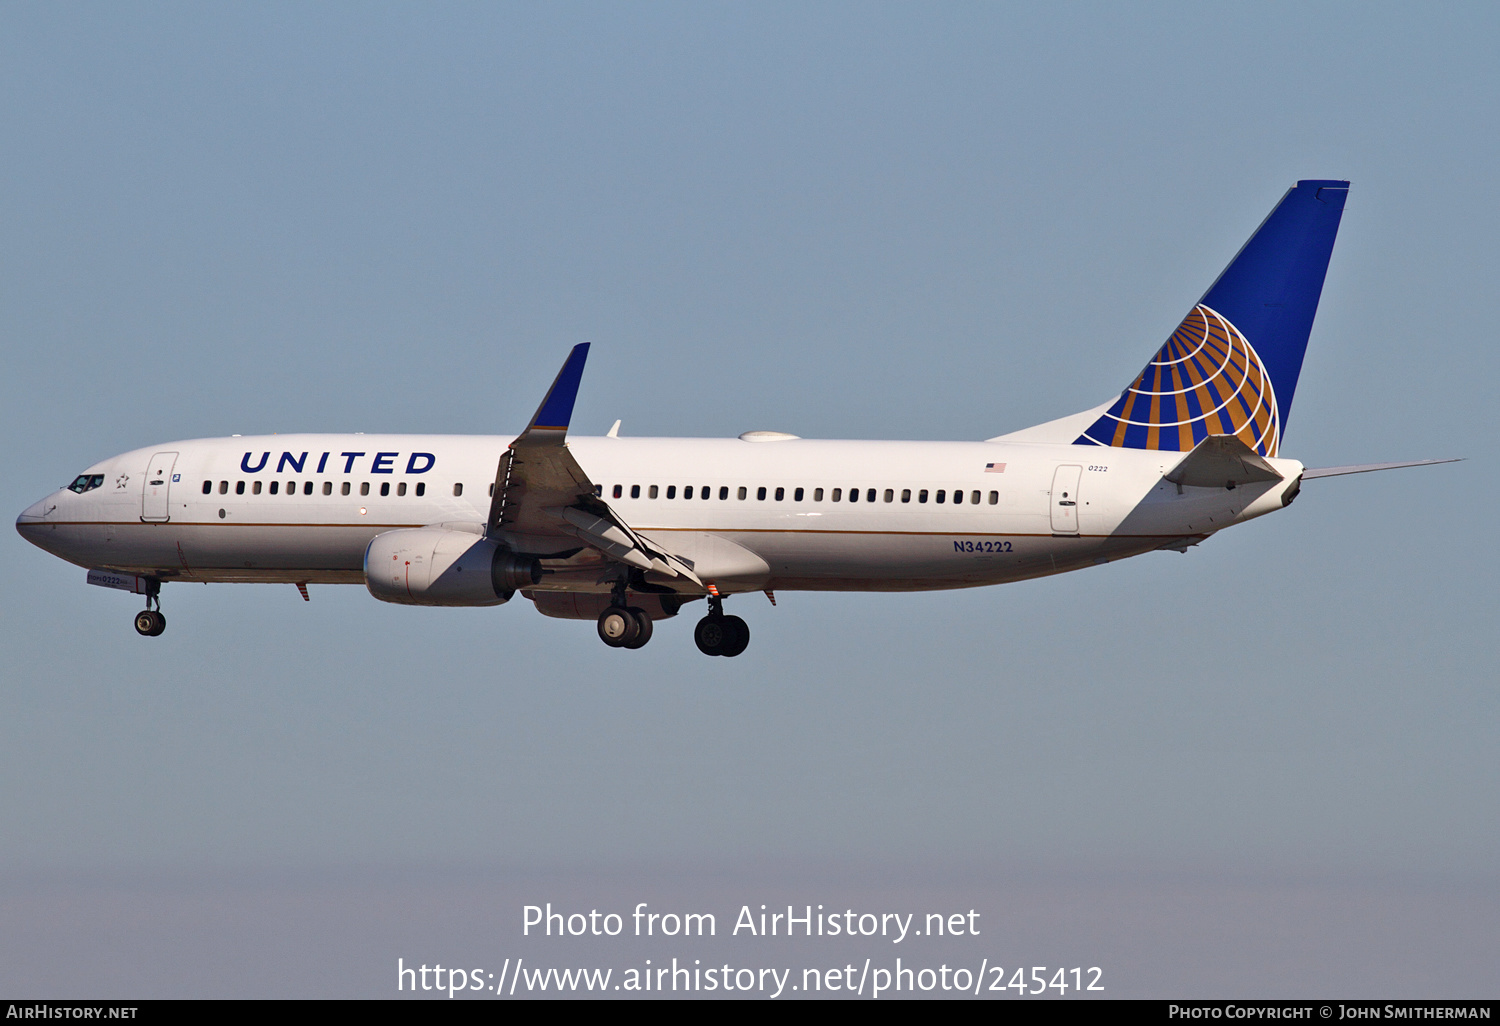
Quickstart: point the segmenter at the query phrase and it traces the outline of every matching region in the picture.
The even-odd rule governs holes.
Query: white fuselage
[[[1234,488],[1180,488],[1162,479],[1182,454],[1135,449],[1013,442],[937,442],[574,437],[567,444],[606,502],[632,528],[669,551],[708,554],[701,565],[714,566],[716,544],[741,555],[726,562],[720,590],[785,589],[898,591],[978,586],[1052,574],[1194,540],[1282,506],[1295,494],[1303,466],[1293,460],[1271,460],[1284,480]],[[480,531],[488,517],[496,467],[510,436],[354,435],[278,435],[180,441],[124,453],[87,469],[103,483],[79,494],[62,489],[22,513],[17,527],[29,541],[80,566],[181,580],[361,583],[368,542],[386,530],[439,524]],[[561,563],[537,590],[604,590],[595,567]]]

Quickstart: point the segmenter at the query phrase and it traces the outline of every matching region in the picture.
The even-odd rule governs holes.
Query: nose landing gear
[[[159,636],[165,631],[166,619],[160,611],[160,580],[146,579],[146,596],[147,608],[136,614],[134,620],[134,627],[140,635],[151,637]]]
[[[164,615],[157,610],[147,609],[136,614],[134,622],[136,631],[143,636],[159,636],[164,632],[166,624]]]
[[[709,656],[735,657],[746,650],[749,640],[749,627],[741,617],[723,615],[722,600],[718,595],[709,595],[709,614],[700,620],[695,628],[694,639],[700,651]]]

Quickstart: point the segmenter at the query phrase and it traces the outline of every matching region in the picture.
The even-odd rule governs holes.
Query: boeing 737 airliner
[[[735,439],[675,439],[567,436],[589,344],[575,346],[530,423],[519,436],[283,435],[169,442],[105,459],[18,516],[23,538],[88,570],[88,582],[145,595],[135,630],[150,637],[163,633],[160,588],[165,581],[293,583],[362,583],[379,600],[414,605],[500,605],[520,593],[548,616],[596,620],[600,638],[610,647],[641,648],[652,636],[653,623],[702,598],[708,602],[694,639],[706,655],[738,656],[750,639],[745,621],[722,610],[729,595],[784,590],[910,591],[991,585],[1064,572],[1160,549],[1186,550],[1219,530],[1288,506],[1308,479],[1419,463],[1309,469],[1279,453],[1349,183],[1314,179],[1294,185],[1140,373],[1118,396],[1091,410],[981,442],[829,441],[754,430]]]

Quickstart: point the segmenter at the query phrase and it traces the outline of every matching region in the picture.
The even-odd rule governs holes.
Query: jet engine
[[[534,585],[543,578],[538,559],[518,554],[494,541],[469,532],[439,528],[419,528],[388,531],[372,539],[365,552],[364,569],[367,588],[375,598],[392,603],[432,606],[477,606],[501,604],[509,600],[517,589]]]

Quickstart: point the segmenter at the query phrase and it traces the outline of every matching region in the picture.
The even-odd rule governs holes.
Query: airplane
[[[19,515],[16,528],[28,542],[88,570],[87,582],[146,596],[134,626],[143,637],[163,634],[160,587],[170,581],[294,583],[306,600],[308,584],[362,584],[381,601],[420,606],[500,606],[520,594],[547,616],[596,621],[598,636],[610,647],[638,650],[652,638],[654,623],[706,599],[693,639],[706,655],[734,657],[749,645],[749,625],[723,607],[735,595],[792,590],[898,592],[985,586],[1068,572],[1153,551],[1186,551],[1217,532],[1290,505],[1307,480],[1452,461],[1430,460],[1311,469],[1279,452],[1349,186],[1342,180],[1303,180],[1291,188],[1142,370],[1118,395],[1087,411],[978,442],[811,440],[776,431],[751,431],[731,439],[621,437],[618,422],[603,438],[567,435],[590,344],[575,345],[525,430],[517,436],[302,434],[189,440],[141,448],[101,461]]]

